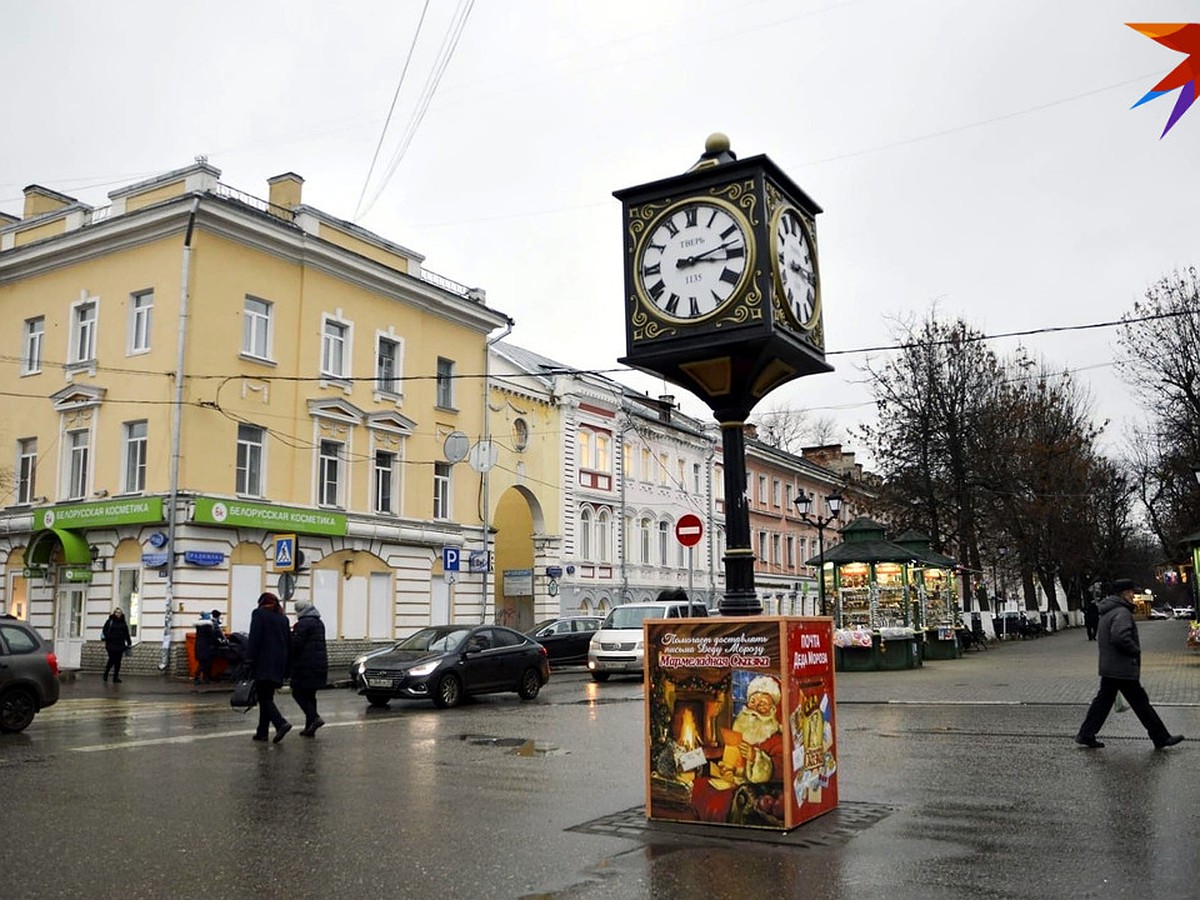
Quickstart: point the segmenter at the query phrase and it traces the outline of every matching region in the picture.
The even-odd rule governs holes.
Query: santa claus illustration
[[[699,818],[705,821],[742,822],[755,806],[759,792],[753,786],[781,782],[784,770],[782,729],[779,717],[781,692],[778,680],[770,675],[760,675],[751,679],[748,685],[745,704],[735,717],[731,729],[723,729],[724,751],[721,759],[710,764],[708,775],[697,777],[693,785],[692,804]]]

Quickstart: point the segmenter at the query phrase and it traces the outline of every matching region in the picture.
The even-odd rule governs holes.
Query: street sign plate
[[[685,514],[676,522],[675,533],[680,544],[686,547],[692,547],[700,542],[703,532],[703,524],[699,517],[693,514]]]

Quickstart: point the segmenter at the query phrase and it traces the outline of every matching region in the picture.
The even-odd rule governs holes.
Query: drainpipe
[[[175,544],[178,517],[177,510],[181,448],[182,407],[192,242],[194,227],[201,198],[197,195],[193,200],[185,233],[182,255],[176,378],[172,411],[172,426],[169,498],[167,508],[168,553],[166,571],[165,606],[160,671],[166,673],[169,667],[174,605],[174,578],[176,561]]]
[[[491,536],[489,482],[490,466],[484,464],[482,474],[482,506],[481,515],[485,558],[483,574],[481,603],[481,623],[486,623],[486,613],[488,602],[489,580],[488,564],[491,558]],[[490,391],[491,379],[490,352],[493,345],[502,340],[510,334],[515,324],[513,319],[508,318],[504,331],[485,342],[483,431],[482,443],[490,455],[491,438],[490,419]]]

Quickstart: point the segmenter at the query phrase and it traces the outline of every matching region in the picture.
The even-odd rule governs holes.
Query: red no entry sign
[[[684,514],[678,521],[675,527],[675,534],[679,543],[686,547],[694,546],[700,542],[703,532],[703,525],[699,517],[693,514]]]

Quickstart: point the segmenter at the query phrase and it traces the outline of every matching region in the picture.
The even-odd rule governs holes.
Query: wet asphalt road
[[[1192,738],[1170,751],[1155,752],[1131,714],[1113,715],[1100,735],[1109,745],[1099,752],[1077,748],[1071,740],[1096,685],[1094,648],[1077,629],[903,672],[839,674],[840,810],[784,835],[644,821],[643,686],[633,679],[595,685],[580,671],[557,672],[536,702],[498,694],[447,712],[404,701],[379,711],[343,689],[320,694],[326,726],[313,741],[292,732],[280,745],[251,743],[253,722],[229,709],[225,691],[194,692],[188,684],[133,676],[117,687],[82,674],[25,734],[0,736],[0,831],[4,836],[0,892],[4,897],[284,897],[703,898],[714,897],[897,898],[1196,897],[1200,874],[1196,845],[1200,832],[1200,656],[1184,649],[1184,622],[1141,622],[1145,684],[1169,727]],[[299,712],[286,694],[279,705],[295,721]]]

